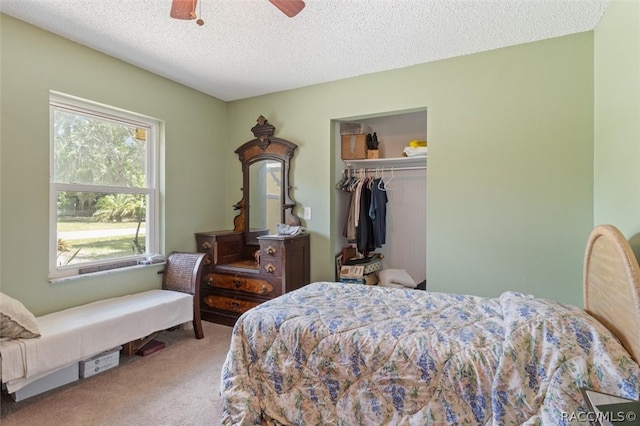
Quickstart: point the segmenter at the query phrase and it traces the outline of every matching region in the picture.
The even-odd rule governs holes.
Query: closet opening
[[[378,271],[386,269],[406,271],[416,284],[427,280],[426,266],[427,164],[427,109],[423,108],[416,110],[393,112],[371,116],[349,117],[332,120],[334,143],[334,163],[332,237],[336,266],[335,279],[340,282],[340,266],[349,258],[368,256],[372,259],[379,259],[380,264],[369,267]],[[360,146],[353,146],[364,140],[367,148],[371,148],[370,138],[345,133],[360,130],[375,133],[377,153],[363,154]],[[369,210],[372,220],[361,225],[359,218],[366,219],[364,210]],[[358,202],[371,203],[372,198],[378,201],[370,208],[365,208]],[[364,280],[354,280],[350,282],[364,283]],[[380,201],[385,199],[385,205],[381,208]],[[355,217],[358,227],[354,233]],[[369,192],[362,195],[362,188]],[[372,263],[361,260],[366,264]]]

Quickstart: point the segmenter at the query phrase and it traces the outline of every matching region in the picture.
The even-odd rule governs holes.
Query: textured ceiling
[[[200,0],[197,8],[204,25],[169,18],[171,0],[0,0],[0,10],[4,13],[226,101],[239,99],[483,51],[591,30],[595,28],[608,4],[608,0],[305,0],[307,6],[294,18],[287,17],[266,0]]]

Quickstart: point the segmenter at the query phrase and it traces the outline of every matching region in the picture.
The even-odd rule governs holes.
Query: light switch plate
[[[312,212],[311,207],[305,207],[304,210],[303,218],[306,220],[310,220],[312,216]]]

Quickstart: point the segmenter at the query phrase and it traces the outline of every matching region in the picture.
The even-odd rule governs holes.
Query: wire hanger
[[[345,183],[348,179],[350,175],[350,171],[348,168],[344,168],[342,172],[342,176],[339,182],[336,183],[335,188],[340,190],[344,190],[344,185]]]
[[[384,176],[378,184],[378,189],[383,190],[381,191],[386,191],[390,190],[389,183],[395,178],[394,173],[394,169],[395,168],[391,167],[391,177],[385,181]],[[380,186],[383,185],[382,187]]]

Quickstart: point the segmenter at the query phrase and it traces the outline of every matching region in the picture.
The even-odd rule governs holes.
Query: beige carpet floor
[[[137,426],[194,426],[219,425],[222,410],[219,392],[221,370],[230,342],[232,328],[203,321],[205,339],[195,340],[192,330],[165,331],[156,338],[166,343],[166,347],[148,356],[121,356],[119,366],[93,376],[18,402],[3,391],[0,409],[0,425],[5,426],[102,426],[132,425]]]

